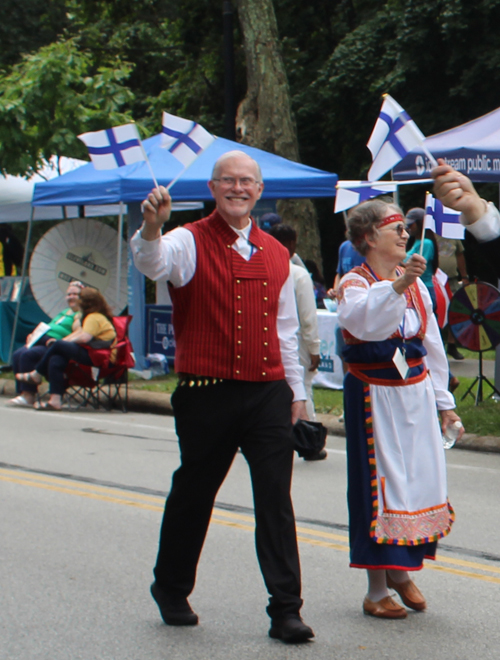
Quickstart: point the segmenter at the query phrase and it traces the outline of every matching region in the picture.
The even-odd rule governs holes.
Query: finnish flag
[[[445,206],[430,193],[427,193],[425,204],[425,227],[430,229],[440,236],[450,239],[457,239],[461,240],[464,238],[465,230],[464,226],[460,224],[459,220],[461,213]]]
[[[406,154],[423,144],[425,137],[417,126],[402,107],[390,96],[385,94],[381,110],[367,145],[372,154],[373,161],[367,178],[371,181],[376,181],[403,159]]]
[[[394,193],[397,189],[397,184],[394,182],[377,182],[367,186],[367,182],[357,181],[338,181],[336,187],[335,207],[334,212],[336,213],[344,211],[357,205],[364,201],[383,194],[390,193]]]
[[[176,159],[180,161],[185,168],[189,167],[196,159],[216,138],[208,132],[200,125],[195,122],[163,112],[162,125],[162,147],[168,149]]]
[[[120,126],[98,131],[85,133],[77,136],[86,144],[91,159],[96,170],[104,170],[113,169],[138,162],[147,160],[136,125],[134,124],[126,124]]]

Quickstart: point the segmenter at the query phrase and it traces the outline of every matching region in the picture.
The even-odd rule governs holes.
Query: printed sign
[[[169,363],[173,363],[175,354],[175,344],[174,331],[172,321],[172,306],[168,305],[146,305],[146,313],[147,325],[146,329],[147,337],[147,353],[159,353],[165,355]]]

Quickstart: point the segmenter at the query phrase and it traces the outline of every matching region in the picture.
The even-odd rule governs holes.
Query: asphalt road
[[[183,629],[164,626],[148,593],[164,499],[178,456],[172,418],[140,414],[78,413],[44,413],[7,408],[0,400],[0,571],[1,575],[0,658],[12,660],[174,660],[321,659],[376,660],[387,658],[447,660],[498,659],[500,644],[498,613],[500,574],[500,530],[498,522],[500,455],[474,453],[455,449],[448,452],[449,493],[458,518],[451,535],[442,542],[439,558],[415,577],[430,604],[426,613],[410,613],[405,621],[383,621],[364,616],[360,610],[366,587],[363,571],[348,568],[344,440],[329,437],[329,460],[318,463],[295,462],[294,495],[303,572],[304,618],[316,630],[316,640],[295,648],[267,638],[266,594],[255,558],[250,486],[245,461],[238,455],[228,478],[220,492],[191,601],[202,621],[197,628]]]

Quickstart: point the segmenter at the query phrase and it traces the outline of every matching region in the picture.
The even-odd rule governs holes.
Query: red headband
[[[378,223],[377,223],[376,227],[379,228],[395,222],[404,222],[404,217],[400,214],[394,214],[385,218]]]

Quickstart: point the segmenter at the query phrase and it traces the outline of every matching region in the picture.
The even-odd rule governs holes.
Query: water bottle
[[[445,433],[442,437],[443,445],[444,449],[449,449],[453,447],[462,428],[462,423],[458,420],[448,425]]]

